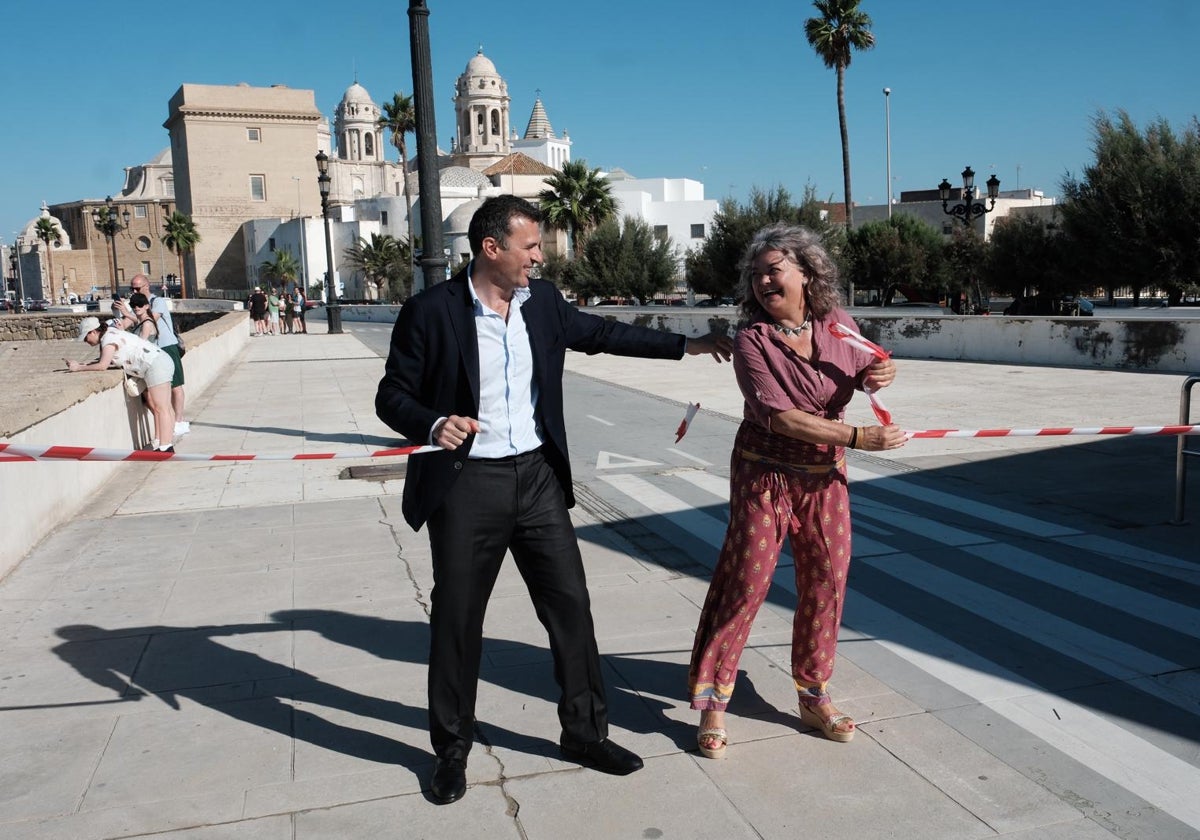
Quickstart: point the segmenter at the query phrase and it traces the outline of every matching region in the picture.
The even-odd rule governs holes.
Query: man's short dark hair
[[[526,218],[540,225],[543,217],[537,206],[526,200],[512,195],[501,195],[486,199],[473,216],[468,226],[468,238],[472,254],[476,256],[481,252],[483,240],[487,238],[494,238],[502,247],[506,246],[511,222],[514,217]]]

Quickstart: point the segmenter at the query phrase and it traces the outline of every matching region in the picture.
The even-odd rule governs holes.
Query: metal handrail
[[[1186,523],[1184,516],[1184,505],[1186,486],[1186,457],[1191,456],[1200,456],[1200,450],[1187,449],[1188,435],[1180,434],[1177,438],[1176,493],[1175,517],[1170,524],[1177,525],[1182,525]],[[1192,375],[1185,380],[1181,388],[1180,411],[1180,425],[1191,425],[1190,413],[1191,388],[1200,381],[1200,375]]]

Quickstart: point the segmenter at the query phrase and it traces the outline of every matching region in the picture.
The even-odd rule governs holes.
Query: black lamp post
[[[430,13],[425,0],[410,0],[408,9],[414,109],[415,113],[419,188],[421,199],[421,248],[422,288],[440,281],[444,276],[448,261],[443,255],[443,237],[434,105],[432,66],[428,22]]]
[[[994,209],[999,190],[1000,181],[994,174],[986,181],[988,206],[984,205],[982,201],[974,201],[974,173],[969,165],[962,172],[963,185],[960,196],[962,202],[948,208],[952,187],[948,180],[944,178],[938,187],[944,213],[955,217],[969,227],[975,219],[983,216]]]
[[[20,258],[20,250],[24,243],[23,236],[17,236],[14,241],[14,245],[10,251],[10,262],[12,273],[12,278],[16,293],[16,299],[14,303],[14,312],[24,312],[24,289]]]
[[[318,174],[318,182],[321,199],[327,260],[326,285],[327,334],[342,334],[340,307],[334,282],[334,270],[328,200],[330,191],[331,179],[328,173],[329,167],[329,157],[322,151],[316,155]]]
[[[111,290],[114,297],[118,290],[118,269],[115,248],[115,235],[123,229],[128,228],[131,216],[127,207],[122,214],[118,215],[112,197],[108,196],[105,200],[105,208],[93,207],[92,212],[93,221],[96,229],[106,237],[110,248],[112,263],[112,279]]]

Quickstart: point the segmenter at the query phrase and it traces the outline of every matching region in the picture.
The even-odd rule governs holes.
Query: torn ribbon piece
[[[700,407],[699,403],[688,405],[685,416],[676,431],[676,437],[675,442],[679,443],[688,431],[691,423]]]

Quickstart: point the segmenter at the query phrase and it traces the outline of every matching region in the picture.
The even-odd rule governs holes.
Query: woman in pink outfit
[[[689,672],[690,708],[702,711],[697,744],[705,757],[722,758],[728,741],[723,716],[732,695],[739,659],[758,611],[766,597],[785,538],[791,540],[798,602],[794,620],[791,665],[802,720],[834,741],[849,741],[854,734],[854,721],[835,707],[826,690],[832,671],[851,551],[849,506],[843,449],[887,450],[904,445],[905,435],[896,425],[851,427],[841,421],[854,391],[865,386],[875,390],[893,382],[895,363],[875,360],[829,333],[829,324],[856,325],[840,305],[836,266],[812,231],[779,223],[758,231],[744,254],[741,273],[744,325],[735,339],[734,370],[745,400],[744,415],[731,456],[730,523],[699,622]]]

